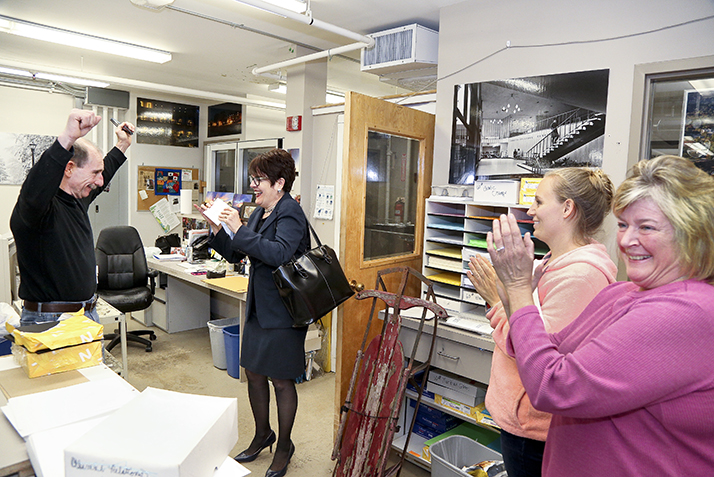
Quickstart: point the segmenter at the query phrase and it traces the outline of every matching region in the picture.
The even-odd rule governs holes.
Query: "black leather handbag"
[[[293,327],[297,328],[306,326],[320,319],[354,294],[346,278],[333,249],[321,243],[311,224],[306,220],[309,228],[316,241],[318,246],[282,265],[273,271],[273,277],[283,302],[288,310],[294,322]]]

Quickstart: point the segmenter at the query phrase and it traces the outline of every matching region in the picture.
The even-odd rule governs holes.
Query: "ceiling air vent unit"
[[[410,70],[436,66],[438,57],[438,32],[429,29],[417,24],[409,25],[367,35],[375,39],[374,48],[361,50],[361,71],[369,72],[377,74],[385,74],[400,71]]]

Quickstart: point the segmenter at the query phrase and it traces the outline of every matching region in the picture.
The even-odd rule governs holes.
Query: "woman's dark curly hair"
[[[267,177],[270,181],[272,187],[282,177],[285,182],[282,189],[285,193],[289,193],[291,189],[297,174],[295,166],[295,162],[290,153],[283,149],[275,148],[252,159],[249,165],[248,173],[254,177],[262,176]]]

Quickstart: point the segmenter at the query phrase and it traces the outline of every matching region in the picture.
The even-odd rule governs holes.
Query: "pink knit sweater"
[[[593,243],[576,249],[549,261],[545,272],[538,283],[537,294],[546,331],[553,333],[562,329],[581,313],[590,301],[606,286],[615,281],[617,269],[607,253],[604,246],[598,243]],[[486,397],[486,406],[496,423],[503,429],[512,434],[545,442],[552,415],[533,408],[519,376],[515,359],[505,353],[509,329],[508,319],[501,303],[491,309],[487,315],[494,330],[492,335],[496,345],[494,350],[488,390]]]

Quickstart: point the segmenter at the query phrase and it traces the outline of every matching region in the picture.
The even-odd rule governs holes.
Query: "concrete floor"
[[[247,447],[252,438],[254,429],[247,393],[247,385],[228,375],[226,371],[214,368],[208,328],[168,334],[156,327],[151,327],[158,336],[153,345],[153,352],[148,353],[138,344],[129,344],[127,380],[140,391],[149,386],[169,390],[195,394],[238,398],[238,423],[239,439],[231,455],[235,455]],[[310,380],[297,385],[299,406],[292,438],[297,449],[288,468],[288,475],[310,477],[331,476],[335,463],[330,459],[334,442],[333,431],[335,420],[333,412],[335,374],[329,373],[316,375]],[[256,476],[262,476],[272,461],[272,455],[266,450],[254,461],[244,465]],[[428,477],[430,472],[407,462],[401,472],[401,477]],[[271,419],[273,428],[278,429],[273,395]],[[130,320],[129,329],[145,329],[143,324]],[[121,360],[120,345],[111,350],[113,355]],[[393,451],[390,457],[390,462],[397,462]]]

